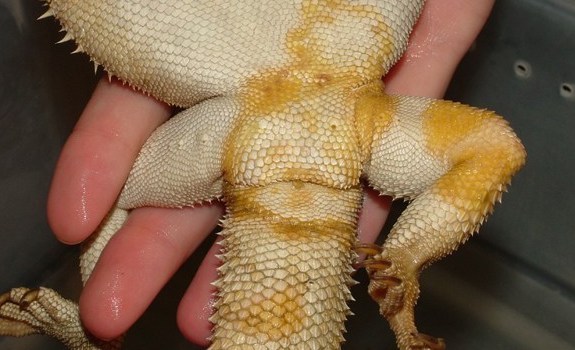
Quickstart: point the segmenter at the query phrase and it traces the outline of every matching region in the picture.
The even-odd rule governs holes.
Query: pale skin
[[[104,78],[99,84],[62,151],[55,173],[48,202],[48,217],[53,230],[60,241],[71,244],[80,243],[92,233],[112,206],[122,187],[141,146],[153,130],[170,116],[170,108],[115,81],[110,83]],[[219,203],[192,208],[176,209],[142,208],[133,210],[126,224],[114,237],[104,251],[80,298],[80,310],[84,324],[90,332],[103,339],[112,339],[125,332],[144,311],[174,272],[214,228],[223,213],[223,208]],[[423,14],[414,30],[408,51],[385,80],[388,93],[438,98],[442,96],[457,65],[483,26],[493,5],[493,0],[428,0]],[[214,288],[210,284],[217,276],[216,269],[218,261],[215,255],[217,247],[213,247],[207,255],[181,301],[178,312],[178,324],[183,334],[194,343],[207,345],[211,327],[208,318],[210,314]],[[384,224],[389,208],[389,200],[368,191],[359,224],[359,237],[362,242],[373,242]]]

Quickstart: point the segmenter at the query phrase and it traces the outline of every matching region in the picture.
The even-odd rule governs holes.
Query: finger
[[[212,328],[209,318],[212,314],[214,305],[216,298],[215,292],[218,289],[211,284],[218,278],[217,268],[221,262],[217,255],[220,251],[220,247],[219,243],[215,243],[209,251],[197,271],[190,285],[184,295],[178,308],[177,320],[179,328],[182,333],[187,339],[196,344],[202,346],[208,346]]]
[[[92,233],[111,207],[122,187],[139,150],[151,132],[169,116],[169,107],[116,82],[109,83],[106,79],[100,81],[92,97],[64,147],[57,165],[48,200],[48,217],[52,228],[58,238],[67,243],[78,243]]]
[[[432,0],[427,1],[422,14],[414,29],[407,49],[403,57],[386,77],[386,90],[391,93],[417,96],[440,97],[444,94],[453,73],[459,62],[471,45],[486,21],[493,6],[493,0]]]
[[[380,196],[376,190],[369,188],[365,192],[364,202],[360,214],[358,225],[358,240],[362,243],[373,243],[377,238],[381,232],[386,221],[391,207],[391,197],[387,196]],[[360,262],[364,258],[364,254],[360,254],[358,258]]]
[[[144,208],[135,209],[131,212],[123,228],[110,240],[83,291],[80,300],[80,313],[85,326],[95,335],[104,339],[114,338],[125,332],[142,314],[160,290],[183,262],[215,227],[222,212],[221,205],[207,205],[202,207],[179,209]]]

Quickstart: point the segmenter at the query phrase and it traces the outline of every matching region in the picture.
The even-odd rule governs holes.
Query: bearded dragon
[[[115,206],[85,247],[80,261],[83,282],[89,277],[103,247],[124,222],[131,209],[144,206],[181,207],[218,199],[225,201],[227,212],[222,224],[223,249],[215,310],[211,320],[214,325],[211,349],[340,349],[348,307],[351,265],[358,250],[369,255],[363,263],[371,277],[369,291],[395,333],[399,349],[442,349],[443,341],[419,333],[414,322],[414,306],[419,293],[418,274],[426,266],[453,251],[479,228],[513,175],[524,165],[525,153],[520,141],[504,120],[491,112],[444,100],[386,94],[381,80],[402,54],[425,1],[405,0],[312,0],[223,2],[210,0],[103,0],[99,1],[45,0],[50,8],[44,17],[55,16],[71,39],[97,64],[137,89],[183,110],[156,130],[142,148]],[[47,288],[16,288],[0,296],[0,334],[14,336],[38,333],[52,335],[73,349],[118,349],[122,340],[103,342],[85,333],[79,318],[77,305]],[[392,229],[383,246],[357,246],[356,232],[364,182],[384,195],[412,200]]]

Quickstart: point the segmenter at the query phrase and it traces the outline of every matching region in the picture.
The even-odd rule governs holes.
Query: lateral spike
[[[84,52],[84,51],[81,45],[78,45],[76,49],[75,50],[71,52],[71,54],[75,54]]]
[[[48,8],[48,10],[36,19],[39,20],[41,20],[50,17],[54,17],[54,12],[52,8]]]
[[[99,66],[98,62],[94,61],[93,60],[94,70],[94,74],[98,74],[97,73]]]
[[[56,43],[57,44],[61,44],[69,41],[73,39],[72,35],[68,32],[66,32],[64,36],[61,40]]]

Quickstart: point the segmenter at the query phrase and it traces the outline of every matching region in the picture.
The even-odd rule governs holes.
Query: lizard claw
[[[31,303],[37,300],[40,292],[40,289],[34,288],[35,289],[30,289],[25,292],[21,296],[17,303],[22,311],[29,307]]]
[[[360,263],[360,267],[365,267],[370,277],[369,294],[380,306],[380,311],[383,316],[388,317],[392,316],[398,312],[403,308],[404,291],[403,280],[405,276],[391,260],[384,257],[380,254],[369,258]]]
[[[356,264],[356,268],[366,268],[370,279],[369,292],[370,296],[380,305],[380,312],[384,317],[392,316],[403,308],[403,300],[402,281],[392,270],[393,265],[391,260],[386,259],[381,256],[382,248],[375,244],[366,244],[362,243],[355,246],[356,253],[363,253],[367,255],[366,259]],[[395,290],[395,292],[387,293],[391,290]]]
[[[388,317],[393,315],[400,311],[403,307],[403,289],[402,284],[401,274],[395,271],[392,261],[383,257],[382,254],[383,249],[379,246],[375,244],[365,243],[358,243],[355,248],[356,252],[366,254],[367,258],[357,264],[358,268],[366,268],[370,279],[369,292],[370,296],[380,305],[380,311],[383,316]]]
[[[381,253],[382,251],[382,247],[376,244],[372,243],[357,243],[354,248],[357,254],[365,254],[369,257],[377,255]]]
[[[370,243],[357,243],[354,249],[357,254],[366,254],[366,259],[356,263],[355,266],[357,268],[366,268],[369,274],[370,279],[374,279],[374,273],[377,273],[379,271],[385,270],[391,267],[391,263],[389,260],[379,259],[373,257],[382,254],[382,247],[376,244]]]
[[[375,272],[387,269],[391,266],[391,262],[384,260],[367,259],[357,264],[358,268],[366,268],[368,271],[371,279],[375,277]]]

